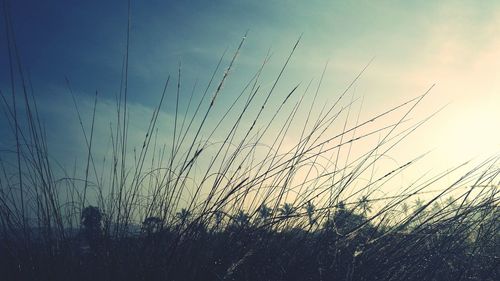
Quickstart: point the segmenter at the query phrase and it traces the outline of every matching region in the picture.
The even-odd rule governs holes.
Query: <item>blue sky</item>
[[[411,137],[396,152],[395,158],[405,160],[431,149],[435,149],[429,160],[437,171],[473,157],[491,155],[500,152],[498,123],[500,99],[500,84],[495,74],[500,72],[500,13],[499,4],[493,1],[229,1],[132,1],[131,26],[129,100],[134,119],[131,124],[132,140],[139,142],[144,132],[142,126],[149,118],[149,112],[158,100],[166,77],[170,74],[176,76],[179,61],[182,65],[182,95],[187,96],[196,80],[205,85],[220,56],[228,48],[225,64],[247,30],[248,37],[224,91],[219,100],[221,108],[230,103],[234,95],[257,69],[270,48],[273,55],[262,80],[263,87],[268,87],[297,38],[303,34],[301,43],[281,84],[277,96],[281,97],[297,83],[304,85],[311,79],[317,82],[325,63],[329,62],[325,81],[319,97],[322,101],[333,101],[371,58],[376,58],[356,87],[354,95],[364,98],[363,112],[368,116],[421,94],[433,84],[437,84],[432,93],[417,110],[415,119],[423,118],[446,104],[450,104],[445,110]],[[127,22],[127,1],[50,1],[16,0],[11,3],[11,11],[16,35],[24,66],[29,71],[55,154],[66,158],[73,153],[78,157],[81,152],[74,148],[83,146],[81,134],[64,80],[68,76],[88,122],[94,92],[99,91],[98,119],[102,126],[97,131],[103,140],[100,146],[104,148],[109,120],[113,118],[113,99],[119,90]],[[0,45],[0,90],[9,93],[9,85],[6,43]],[[171,121],[174,105],[171,90],[162,115],[167,124]],[[2,135],[8,127],[0,121]],[[416,170],[424,171],[429,167],[424,165]],[[200,97],[202,90],[197,90],[194,97]],[[182,99],[181,107],[186,105],[187,99]],[[5,38],[3,20],[1,35]]]

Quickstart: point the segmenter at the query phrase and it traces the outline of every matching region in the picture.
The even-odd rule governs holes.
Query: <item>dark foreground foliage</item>
[[[47,248],[49,241],[20,239],[14,244],[15,237],[4,237],[0,254],[1,274],[9,280],[223,280],[499,280],[499,235],[498,209],[490,206],[486,211],[491,214],[481,218],[454,217],[453,220],[410,226],[404,229],[397,225],[390,228],[368,222],[366,218],[342,207],[321,227],[277,229],[262,222],[243,224],[234,222],[217,226],[212,223],[206,225],[193,221],[168,227],[150,228],[151,220],[160,223],[156,218],[149,218],[138,233],[119,239],[112,239],[102,235],[95,225],[83,228],[79,234],[67,237],[62,244]],[[479,220],[479,228],[475,227]]]
[[[8,5],[3,5],[10,74],[8,90],[0,89],[1,121],[10,129],[11,135],[1,137],[8,145],[0,150],[0,280],[348,280],[499,280],[500,249],[499,198],[500,157],[492,157],[461,174],[455,181],[447,182],[462,165],[433,177],[395,184],[392,179],[422,157],[395,166],[379,165],[394,147],[431,117],[415,122],[412,113],[429,91],[367,118],[354,114],[356,101],[351,91],[366,67],[328,103],[317,99],[325,72],[317,82],[280,86],[300,39],[292,47],[278,72],[264,75],[264,67],[270,59],[269,53],[250,79],[242,83],[240,89],[231,88],[225,105],[217,105],[247,36],[242,39],[232,56],[222,55],[202,90],[192,90],[187,105],[178,102],[184,90],[180,66],[173,90],[167,77],[158,105],[152,110],[148,124],[141,124],[145,137],[141,143],[129,143],[129,122],[132,118],[127,100],[128,70],[130,22],[128,26],[121,81],[117,87],[115,120],[96,120],[97,95],[90,110],[91,122],[84,122],[68,79],[67,84],[81,128],[86,158],[71,171],[50,157],[46,127],[39,113],[34,88],[26,74],[16,42]],[[101,123],[110,124],[109,135],[111,147],[108,157],[94,154],[96,144],[94,129]],[[176,112],[170,126],[159,126],[157,122],[166,99]],[[166,144],[161,144],[161,130],[168,130]]]

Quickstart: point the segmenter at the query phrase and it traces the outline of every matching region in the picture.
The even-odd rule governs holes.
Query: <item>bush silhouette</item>
[[[142,231],[148,236],[152,235],[153,234],[158,233],[161,229],[163,225],[163,221],[161,218],[157,217],[148,217],[143,221],[142,226]]]
[[[82,232],[90,247],[94,250],[97,248],[98,244],[102,237],[102,214],[99,208],[94,206],[87,206],[82,210],[81,217]]]

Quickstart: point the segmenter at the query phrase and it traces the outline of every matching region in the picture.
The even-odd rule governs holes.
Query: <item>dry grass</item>
[[[138,280],[412,280],[498,280],[499,245],[498,202],[499,168],[498,157],[493,157],[471,168],[450,185],[442,182],[462,165],[431,178],[418,180],[398,189],[394,194],[382,196],[377,191],[391,185],[391,180],[418,160],[421,156],[378,175],[373,173],[374,168],[391,150],[431,117],[409,126],[410,115],[428,92],[362,121],[356,112],[357,100],[348,97],[351,87],[358,81],[365,69],[360,72],[333,103],[325,105],[316,100],[322,83],[299,84],[285,92],[277,89],[301,39],[296,41],[270,88],[266,89],[260,84],[268,56],[225,111],[217,114],[214,110],[246,39],[245,35],[222,71],[227,55],[222,55],[197,103],[192,91],[187,108],[180,108],[182,85],[181,67],[174,78],[168,77],[156,108],[152,112],[146,135],[141,146],[133,147],[129,144],[128,111],[128,34],[121,89],[116,101],[116,118],[111,136],[111,162],[99,165],[93,152],[97,98],[96,94],[90,130],[86,130],[74,95],[75,111],[78,116],[87,148],[83,178],[59,168],[49,156],[46,134],[29,81],[25,76],[16,44],[10,17],[5,13],[11,75],[11,89],[1,92],[4,114],[12,132],[13,149],[0,154],[0,275],[12,280],[65,280],[69,279]],[[170,144],[162,146],[157,138],[159,128],[158,117],[166,100],[175,103],[175,116]],[[353,151],[360,142],[371,137],[379,137],[378,142],[365,152],[356,155]],[[284,140],[292,129],[301,128],[299,137],[291,145]],[[371,125],[384,118],[394,120],[377,127]]]

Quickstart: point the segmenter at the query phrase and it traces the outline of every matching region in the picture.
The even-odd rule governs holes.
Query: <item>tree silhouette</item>
[[[240,210],[236,216],[234,218],[234,222],[235,222],[237,226],[242,227],[248,226],[250,219],[249,215],[242,210]]]
[[[329,231],[334,230],[337,234],[341,235],[345,235],[350,233],[354,230],[359,228],[360,226],[365,224],[366,220],[362,215],[357,214],[352,211],[354,210],[347,209],[345,203],[341,202],[338,203],[335,214],[325,222],[324,228]]]
[[[272,214],[272,212],[270,208],[266,205],[264,204],[259,208],[258,212],[259,218],[263,221],[267,220]]]
[[[216,228],[220,226],[222,224],[225,214],[222,210],[216,210],[214,216],[215,216],[215,220]]]
[[[282,217],[285,221],[285,229],[288,229],[289,227],[290,222],[289,219],[293,216],[296,211],[296,209],[289,203],[285,203],[279,210],[279,212]]]
[[[81,223],[83,228],[83,232],[84,236],[87,240],[91,248],[95,249],[99,242],[101,238],[102,234],[102,227],[101,223],[102,219],[102,214],[99,208],[94,206],[87,206],[82,210],[81,217]]]
[[[295,208],[289,203],[285,203],[280,209],[279,211],[282,216],[286,219],[291,217],[295,212]]]
[[[456,199],[453,197],[451,196],[446,199],[445,203],[448,207],[452,209],[456,209],[457,208]]]
[[[186,208],[182,208],[181,211],[176,214],[176,215],[179,220],[181,225],[185,223],[191,216],[191,214]]]
[[[420,209],[424,204],[423,200],[419,198],[417,198],[414,203],[416,210]]]
[[[149,217],[145,219],[142,224],[142,230],[147,234],[145,235],[149,236],[160,231],[163,225],[163,220],[158,217]]]
[[[401,209],[405,215],[407,215],[409,211],[410,208],[406,202],[403,202],[401,205]]]
[[[315,207],[313,203],[312,204],[309,200],[304,208],[306,211],[307,216],[309,221],[309,225],[312,226],[317,223],[317,219],[313,217],[315,211]]]
[[[432,206],[431,213],[439,213],[441,209],[441,207],[440,203],[436,201],[437,202],[434,202]]]
[[[365,195],[361,197],[358,203],[358,205],[361,209],[361,214],[364,216],[366,216],[367,213],[371,212],[372,208],[370,202],[370,201],[367,195]]]

